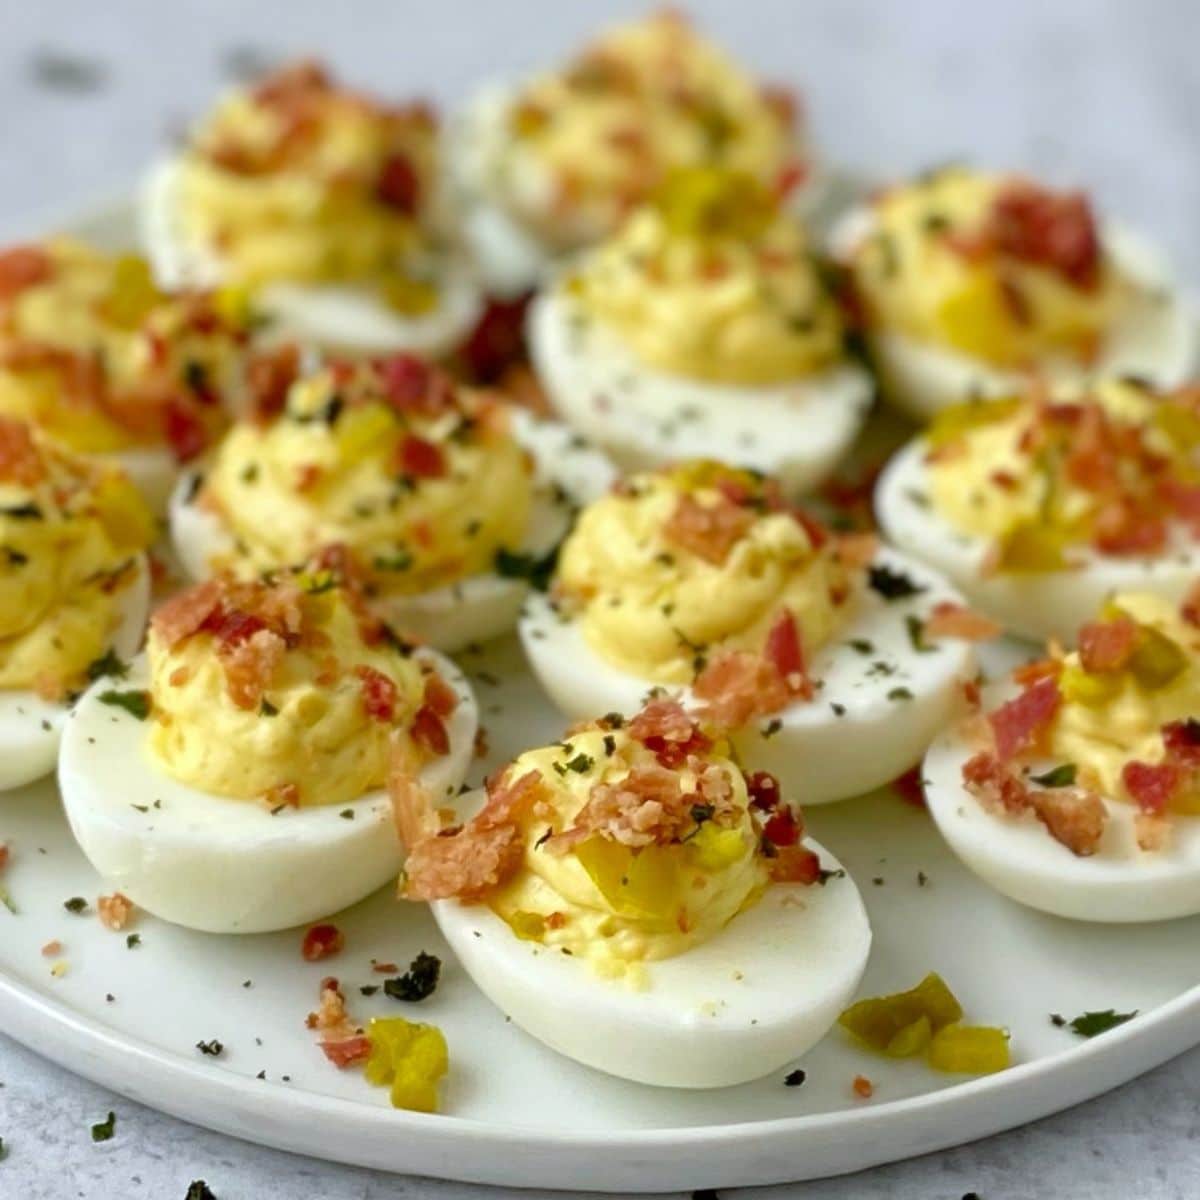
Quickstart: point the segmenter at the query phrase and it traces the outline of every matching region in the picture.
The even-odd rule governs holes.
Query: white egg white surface
[[[1059,843],[1031,813],[1017,817],[991,813],[962,786],[962,766],[980,747],[967,739],[960,728],[950,727],[931,746],[922,770],[927,807],[943,837],[962,862],[995,890],[1024,905],[1059,916],[1086,921],[1130,923],[1161,920],[1200,913],[1200,818],[1173,814],[1168,844],[1161,850],[1143,851],[1138,847],[1134,829],[1135,805],[1103,797],[1109,818],[1096,854],[1081,858]],[[983,711],[990,711],[1019,691],[1009,680],[1000,680],[982,690]],[[1049,759],[1034,771],[1056,764]]]
[[[177,781],[156,766],[145,745],[150,725],[98,698],[113,682],[103,680],[84,693],[64,731],[58,776],[63,806],[78,845],[105,882],[154,915],[189,928],[218,933],[254,933],[288,928],[323,918],[363,898],[396,876],[403,858],[386,790],[374,790],[348,804],[283,809],[274,816],[263,802],[222,798]],[[420,650],[459,694],[460,703],[446,723],[451,750],[422,769],[420,779],[437,803],[456,793],[473,759],[478,712],[469,684],[451,662],[432,651]],[[148,668],[144,656],[137,658],[119,688],[148,688]]]
[[[1131,230],[1108,224],[1101,230],[1105,247],[1120,271],[1141,289],[1109,334],[1097,360],[1084,368],[1069,359],[1053,359],[1039,364],[1039,370],[1048,380],[1077,381],[1091,374],[1136,375],[1168,388],[1184,383],[1196,367],[1200,346],[1200,327],[1194,307],[1178,291],[1161,253]],[[1022,388],[1025,378],[1019,372],[998,368],[970,356],[893,331],[876,331],[867,335],[885,398],[918,420],[927,421],[943,409],[968,398],[1011,395]],[[848,213],[834,226],[829,242],[837,257],[847,258],[852,247],[872,231],[875,215],[864,207]]]
[[[374,354],[412,352],[437,357],[447,354],[467,336],[482,312],[482,294],[473,269],[448,250],[429,264],[440,290],[437,306],[429,313],[407,316],[397,312],[367,290],[347,285],[313,285],[281,281],[265,285],[256,292],[256,303],[270,320],[271,340],[296,340],[344,354]],[[180,221],[178,193],[178,163],[169,159],[156,165],[147,176],[140,202],[141,236],[160,284],[167,288],[216,287],[224,281],[227,272],[216,250],[188,233]]]
[[[867,586],[850,619],[831,641],[811,655],[809,676],[823,682],[812,701],[794,703],[771,718],[763,718],[732,736],[740,757],[748,768],[768,770],[779,778],[785,792],[804,807],[861,795],[892,780],[919,761],[934,736],[963,711],[963,685],[977,674],[973,646],[959,639],[928,640],[925,652],[916,650],[907,622],[908,617],[924,618],[939,601],[961,603],[961,597],[934,572],[893,551],[881,549],[874,562],[903,573],[924,590],[910,597],[887,601]],[[606,663],[588,644],[578,620],[563,620],[545,595],[535,594],[528,601],[518,629],[530,666],[553,702],[571,719],[587,719],[604,712],[634,713],[654,684]],[[694,702],[689,690],[682,689],[684,703]]]
[[[878,482],[875,500],[876,515],[888,538],[904,551],[936,568],[961,590],[973,607],[1004,625],[1009,633],[1040,642],[1052,637],[1069,643],[1113,591],[1146,591],[1179,604],[1200,573],[1200,545],[1180,527],[1173,533],[1173,543],[1165,552],[1152,556],[1114,556],[1083,546],[1071,553],[1081,564],[1076,568],[1042,572],[984,574],[983,566],[991,545],[990,540],[959,530],[935,510],[930,501],[925,444],[918,438],[902,449],[888,464]]]
[[[487,906],[444,899],[431,905],[444,937],[478,988],[517,1025],[561,1054],[607,1073],[646,1084],[679,1088],[712,1088],[738,1084],[767,1075],[808,1050],[823,1037],[852,998],[865,968],[872,935],[861,897],[849,875],[830,878],[824,886],[771,885],[758,903],[737,916],[720,933],[675,957],[645,964],[645,987],[599,977],[584,961],[531,941],[522,940]],[[811,838],[805,842],[829,870],[841,870],[839,862]]]
[[[755,386],[719,384],[676,376],[643,365],[609,326],[581,314],[577,304],[555,288],[537,296],[529,311],[529,350],[538,375],[563,419],[606,450],[625,471],[640,471],[687,458],[720,456],[726,462],[777,476],[789,495],[811,490],[827,478],[849,449],[865,419],[874,394],[870,378],[860,366],[847,362],[790,383]]]
[[[0,690],[0,792],[12,790],[50,773],[54,768],[64,727],[71,713],[70,704],[44,700],[32,691]],[[149,610],[151,585],[146,555],[137,555],[135,576],[121,594],[121,622],[109,644],[119,659],[127,659],[136,654],[144,632]],[[113,686],[112,679],[101,679],[100,686]]]
[[[541,420],[521,409],[512,410],[513,433],[535,460],[535,493],[529,528],[520,552],[537,557],[549,553],[564,536],[575,509],[606,492],[616,477],[609,460],[560,423]],[[529,589],[527,581],[488,572],[425,593],[384,595],[376,598],[378,612],[399,629],[448,653],[512,630]],[[212,560],[234,553],[234,540],[217,515],[193,501],[198,487],[197,473],[189,472],[181,478],[167,508],[172,544],[183,569],[194,581],[208,577]]]

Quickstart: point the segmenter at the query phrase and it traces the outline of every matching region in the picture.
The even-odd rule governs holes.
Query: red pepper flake
[[[794,846],[799,840],[802,830],[792,809],[787,806],[780,806],[775,809],[765,823],[763,829],[764,836],[774,847],[785,847]]]
[[[344,946],[344,936],[338,927],[332,924],[326,923],[313,926],[306,931],[302,940],[301,951],[303,959],[308,962],[321,961],[340,952]]]
[[[781,790],[777,777],[765,771],[755,771],[745,776],[750,806],[761,811],[772,811],[781,804]]]

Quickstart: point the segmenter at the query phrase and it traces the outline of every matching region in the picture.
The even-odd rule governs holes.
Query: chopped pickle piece
[[[1138,642],[1129,663],[1129,669],[1139,686],[1148,691],[1160,690],[1170,684],[1187,667],[1187,654],[1176,642],[1152,627],[1143,625],[1139,629]]]
[[[920,1018],[898,1031],[883,1050],[889,1057],[911,1057],[921,1053],[929,1046],[933,1033],[929,1017],[923,1014]]]
[[[1086,671],[1080,666],[1068,665],[1063,670],[1059,678],[1060,693],[1067,702],[1075,702],[1092,707],[1097,707],[1103,704],[1120,690],[1121,676],[1119,672],[1091,673]]]
[[[1191,407],[1164,399],[1155,409],[1152,420],[1155,427],[1162,431],[1178,449],[1188,451],[1200,446],[1200,415]]]
[[[1062,535],[1043,524],[1031,522],[1019,522],[1007,531],[1000,541],[996,565],[999,570],[1014,572],[1036,572],[1061,569],[1065,564],[1063,551],[1064,539]]]
[[[367,1081],[378,1086],[390,1086],[391,1103],[394,1107],[424,1112],[437,1112],[439,1082],[448,1070],[448,1052],[444,1037],[438,1027],[420,1023],[413,1023],[401,1018],[373,1018],[369,1024],[368,1035],[372,1048],[365,1070]]]
[[[438,296],[436,287],[428,282],[397,274],[388,276],[382,283],[382,292],[388,306],[402,315],[415,316],[429,313],[436,307]]]
[[[112,283],[105,305],[106,315],[113,324],[122,328],[133,329],[140,325],[150,311],[161,299],[147,261],[139,256],[127,254],[119,257],[114,264]]]
[[[707,823],[700,827],[688,844],[696,865],[703,870],[716,872],[731,866],[745,855],[746,848],[741,829],[723,829]]]
[[[653,202],[671,233],[686,237],[732,237],[750,239],[762,232],[774,217],[774,202],[768,192],[750,175],[711,167],[692,167],[672,171],[656,191]]]
[[[987,425],[1004,421],[1012,416],[1020,409],[1021,400],[1014,398],[988,400],[973,400],[953,405],[939,412],[925,433],[926,440],[932,447],[937,448],[952,442],[967,433]]]
[[[956,1073],[984,1074],[1006,1069],[1010,1064],[1008,1038],[1004,1030],[993,1027],[981,1027],[952,1024],[938,1031],[929,1043],[928,1062],[937,1070]]]
[[[937,310],[936,323],[946,343],[967,355],[991,362],[1004,363],[1012,360],[1014,339],[1013,332],[1014,320],[1009,300],[988,267],[981,267],[964,272],[963,285],[947,295]]]
[[[546,925],[544,917],[538,913],[522,910],[518,910],[508,919],[508,923],[516,936],[521,940],[540,941],[544,938]]]
[[[904,992],[858,1001],[839,1016],[839,1024],[875,1051],[887,1053],[895,1038],[925,1018],[933,1032],[961,1019],[963,1013],[960,1004],[939,975],[930,972],[916,987]]]
[[[575,851],[580,863],[599,891],[619,915],[636,920],[660,923],[665,927],[672,927],[677,909],[680,890],[677,885],[676,857],[667,846],[649,845],[635,852],[620,844],[598,837],[592,837],[578,846]]]

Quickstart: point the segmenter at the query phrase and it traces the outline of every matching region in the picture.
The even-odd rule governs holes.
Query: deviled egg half
[[[0,250],[0,414],[33,422],[72,450],[119,464],[139,487],[156,513],[162,512],[181,463],[197,456],[228,422],[229,410],[240,402],[248,360],[245,348],[256,318],[244,294],[236,291],[165,293],[154,284],[148,262],[134,254],[108,255],[66,238]]]
[[[983,712],[944,734],[931,748],[923,768],[926,803],[944,837],[963,862],[994,888],[1023,904],[1072,919],[1119,922],[1149,921],[1200,913],[1200,591],[1180,606],[1148,593],[1116,593],[1078,633],[1077,649],[1066,655],[1055,643],[1049,656],[982,690]]]
[[[1197,323],[1192,307],[1181,297],[1157,251],[1127,229],[1099,222],[1085,193],[1054,191],[1024,177],[947,167],[902,186],[886,189],[868,206],[846,215],[832,234],[834,253],[848,265],[858,308],[886,396],[917,419],[927,420],[944,407],[970,398],[1009,394],[1031,373],[1044,378],[1076,380],[1090,373],[1136,374],[1166,387],[1180,384],[1197,365]]]
[[[902,550],[938,569],[965,594],[970,603],[1014,633],[1037,641],[1050,636],[1066,641],[1113,590],[1149,591],[1178,603],[1200,572],[1200,387],[1158,391],[1139,381],[1107,379],[1085,387],[1029,387],[1019,396],[949,408],[888,464],[876,488],[876,511],[884,532]]]
[[[719,451],[728,461],[777,475],[789,493],[812,489],[831,473],[858,433],[874,395],[868,373],[846,357],[839,309],[822,282],[801,226],[749,175],[697,168],[671,174],[648,203],[532,302],[528,333],[532,359],[551,402],[568,422],[603,447],[626,469],[636,470]]]
[[[444,205],[438,181],[437,120],[427,105],[388,105],[339,85],[319,63],[299,62],[280,68],[253,87],[228,95],[191,135],[182,151],[151,169],[142,198],[142,236],[160,279],[169,286],[234,282],[251,287],[280,335],[348,352],[375,353],[402,350],[444,354],[470,330],[480,311],[480,294],[472,274],[443,232]]]
[[[323,556],[347,571],[378,612],[396,626],[446,651],[512,630],[529,586],[548,571],[550,560],[578,505],[603,492],[614,478],[609,462],[562,427],[500,404],[494,395],[462,389],[439,370],[407,355],[388,359],[332,362],[287,384],[278,372],[272,381],[265,410],[235,426],[216,449],[205,470],[182,479],[169,507],[173,543],[184,568],[196,579],[220,569],[246,575]]]
[[[549,594],[530,595],[518,629],[531,666],[553,701],[571,718],[608,710],[631,715],[649,693],[677,694],[729,734],[742,762],[777,774],[787,791],[807,806],[858,795],[888,782],[918,761],[933,738],[964,707],[963,692],[976,674],[971,640],[995,634],[995,627],[965,610],[957,594],[935,573],[862,535],[839,539],[782,500],[777,483],[701,460],[631,478],[584,510],[563,546]]]
[[[662,11],[605,32],[558,70],[537,74],[515,87],[487,87],[451,127],[450,168],[458,188],[466,236],[491,293],[509,297],[537,286],[559,257],[604,239],[673,169],[703,166],[744,172],[781,197],[797,191],[811,176],[811,156],[794,94],[755,81],[676,12]]]
[[[824,1035],[854,992],[868,958],[871,932],[858,889],[828,852],[804,835],[803,819],[767,773],[743,774],[726,745],[671,701],[655,701],[626,722],[614,716],[573,728],[561,743],[528,751],[490,778],[485,794],[465,795],[456,804],[476,814],[454,832],[442,830],[430,799],[404,777],[392,791],[402,836],[408,848],[400,894],[431,905],[441,930],[475,983],[512,1021],[560,1053],[611,1074],[653,1085],[696,1088],[732,1085],[765,1075],[806,1051]]]
[[[359,900],[395,875],[402,858],[385,785],[390,772],[409,773],[440,803],[457,792],[472,759],[478,716],[468,684],[447,658],[413,646],[368,612],[331,571],[280,573],[260,581],[209,580],[178,594],[153,614],[146,652],[133,662],[118,688],[103,680],[84,693],[64,734],[59,765],[59,791],[76,841],[101,876],[136,904],[165,920],[204,931],[246,933],[282,929],[320,918]]]
[[[115,468],[77,458],[31,426],[0,415],[0,792],[37,780],[52,770],[74,695],[92,679],[101,690],[113,686],[111,676],[121,674],[123,660],[138,650],[149,609],[150,580],[144,551],[154,534],[154,521],[131,482]]]

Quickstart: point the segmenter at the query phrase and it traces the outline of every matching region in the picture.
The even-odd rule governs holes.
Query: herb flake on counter
[[[406,972],[384,982],[383,987],[385,994],[391,998],[405,1002],[419,1002],[429,997],[436,990],[440,978],[441,960],[436,956],[421,950],[414,958]]]
[[[213,1193],[204,1180],[195,1180],[190,1183],[184,1200],[218,1200],[217,1196]],[[265,1078],[265,1073],[260,1073],[259,1078]]]
[[[92,1142],[97,1143],[107,1141],[114,1136],[116,1119],[115,1112],[109,1111],[105,1120],[91,1125],[90,1130]]]
[[[210,1057],[218,1057],[224,1052],[224,1044],[214,1037],[208,1041],[198,1041],[195,1047],[201,1054]]]
[[[141,935],[136,933],[132,933],[126,936],[126,943],[127,949],[133,949],[139,947],[141,944]]]
[[[1088,1039],[1109,1031],[1127,1022],[1137,1015],[1138,1009],[1124,1014],[1111,1009],[1100,1011],[1087,1011],[1068,1021],[1059,1014],[1051,1014],[1051,1022],[1057,1027],[1067,1027],[1078,1036]]]
[[[110,690],[100,693],[97,700],[106,705],[122,709],[139,721],[146,719],[151,709],[151,699],[149,691],[133,689],[125,691]]]
[[[887,601],[909,598],[927,590],[924,586],[917,584],[904,572],[895,570],[883,564],[872,564],[868,569],[868,585]]]
[[[797,1068],[788,1073],[784,1079],[784,1086],[791,1088],[801,1086],[806,1080],[806,1072],[802,1069]]]
[[[1029,779],[1045,788],[1058,788],[1071,786],[1076,782],[1077,769],[1075,763],[1063,763],[1039,775],[1031,775]]]

